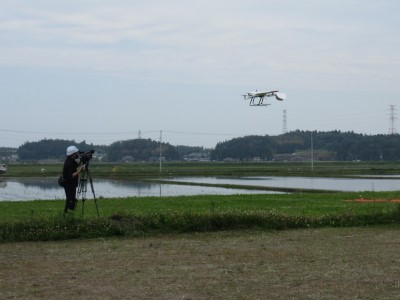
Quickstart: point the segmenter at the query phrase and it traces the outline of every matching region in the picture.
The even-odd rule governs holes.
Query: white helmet
[[[69,146],[66,151],[67,156],[69,156],[77,152],[79,152],[79,149],[75,146]]]

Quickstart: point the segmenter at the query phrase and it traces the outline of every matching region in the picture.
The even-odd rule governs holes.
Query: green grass
[[[121,199],[98,199],[100,217],[97,216],[93,200],[86,200],[85,213],[82,217],[82,202],[78,207],[76,212],[63,216],[64,201],[0,202],[0,242],[35,240],[53,240],[84,237],[97,237],[117,235],[132,236],[165,233],[261,228],[270,229],[302,228],[332,226],[362,226],[366,225],[399,223],[400,208],[396,203],[351,203],[344,201],[362,197],[372,199],[384,198],[389,199],[400,198],[399,192],[365,193],[314,193],[298,192],[290,194],[240,195],[218,196],[146,197],[137,197]],[[400,168],[395,162],[315,162],[313,171],[308,162],[220,163],[197,163],[171,162],[163,163],[161,174],[158,163],[139,163],[125,164],[92,162],[90,167],[93,178],[142,179],[187,176],[311,176],[386,175],[399,174]],[[9,164],[6,177],[40,177],[57,176],[61,173],[62,163]]]
[[[347,193],[321,194],[309,193],[253,195],[158,197],[139,197],[119,199],[101,199],[97,200],[101,217],[97,217],[94,200],[86,200],[84,213],[82,217],[82,203],[80,202],[75,212],[62,215],[64,201],[0,202],[0,242],[32,240],[54,240],[84,237],[99,237],[119,235],[132,236],[165,233],[261,228],[266,229],[279,229],[342,226],[358,226],[399,223],[400,217],[399,205],[395,203],[358,203],[344,201],[362,197],[366,199],[394,199],[399,195],[394,192],[384,192],[380,193]]]
[[[357,203],[344,201],[362,197],[366,199],[391,199],[400,198],[400,192],[359,192],[357,193],[306,193],[284,194],[257,194],[235,195],[207,195],[163,197],[138,197],[107,199],[98,199],[97,202],[101,217],[109,217],[116,214],[142,214],[167,211],[205,213],[225,212],[234,210],[241,211],[273,210],[290,215],[296,215],[300,214],[310,216],[325,214],[333,214],[354,213],[361,214],[373,211],[385,212],[390,211],[397,207],[397,203]],[[33,201],[6,201],[0,202],[0,222],[53,217],[63,211],[64,201],[58,200],[37,200]],[[84,205],[84,216],[88,218],[97,217],[94,199],[87,199]],[[80,216],[82,211],[82,203],[80,200],[74,215]]]
[[[341,176],[366,174],[371,175],[396,174],[400,174],[400,164],[389,162],[314,162],[314,167],[312,171],[310,162],[271,162],[249,163],[195,162],[163,162],[161,174],[159,163],[101,163],[93,161],[90,165],[91,171],[93,176],[101,178],[139,179],[178,176],[326,176]],[[60,175],[62,168],[62,162],[56,163],[16,163],[8,164],[8,172],[2,176],[9,177],[55,176]]]

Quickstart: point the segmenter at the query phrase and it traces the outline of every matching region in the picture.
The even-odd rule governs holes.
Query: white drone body
[[[254,92],[249,92],[243,95],[245,101],[246,100],[250,99],[250,106],[264,106],[271,105],[268,103],[263,103],[265,97],[275,97],[276,99],[277,100],[282,101],[286,99],[286,95],[285,93],[281,93],[277,90],[266,91],[258,92],[257,90]],[[255,102],[256,97],[258,100],[258,102]]]

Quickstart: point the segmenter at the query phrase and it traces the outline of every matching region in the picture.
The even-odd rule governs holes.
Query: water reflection
[[[97,197],[113,198],[120,197],[143,196],[174,196],[187,195],[220,194],[226,195],[237,194],[278,193],[271,191],[236,189],[231,189],[216,187],[211,187],[192,185],[182,185],[174,184],[174,181],[189,183],[216,184],[243,185],[274,188],[329,190],[342,191],[395,191],[400,190],[399,177],[363,178],[344,178],[270,177],[264,177],[225,178],[221,177],[190,177],[169,179],[170,184],[163,184],[147,182],[134,181],[106,180],[99,179],[94,180],[94,189]],[[30,178],[8,179],[0,179],[0,201],[10,200],[65,199],[64,190],[58,186],[56,178]],[[89,184],[86,198],[91,199],[93,197]]]
[[[230,194],[273,193],[273,192],[260,191],[240,189],[229,189],[214,187],[210,187],[170,184],[163,184],[147,182],[133,181],[107,180],[97,179],[93,181],[96,197],[100,197],[109,198],[139,196],[170,196],[191,195],[214,194],[221,194],[226,195]],[[12,179],[1,179],[0,184],[0,201],[27,200],[44,200],[65,199],[64,191],[57,183],[57,178],[16,178]],[[92,200],[93,196],[89,183],[87,189],[87,198]]]

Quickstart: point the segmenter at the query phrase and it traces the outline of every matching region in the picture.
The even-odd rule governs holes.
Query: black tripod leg
[[[84,204],[86,199],[87,185],[87,172],[85,171],[83,172],[82,172],[80,176],[79,183],[77,191],[77,198],[78,200],[81,196],[82,204],[82,218],[84,214]]]
[[[97,200],[94,189],[92,178],[89,169],[88,172],[88,176],[92,192],[94,199],[96,209],[98,217],[99,217],[99,212],[97,202]]]

